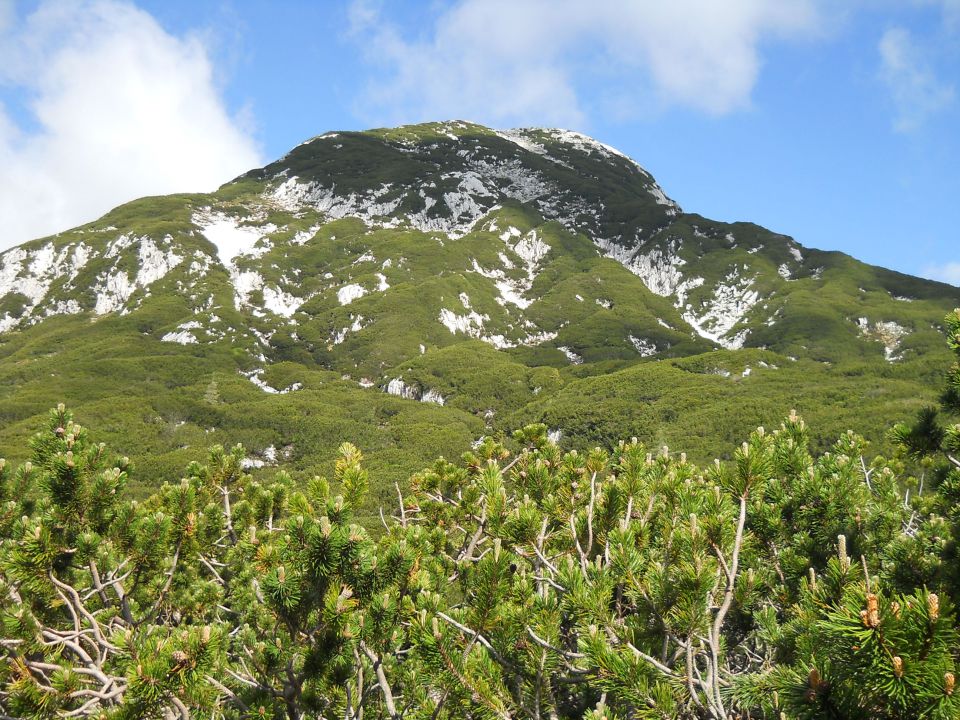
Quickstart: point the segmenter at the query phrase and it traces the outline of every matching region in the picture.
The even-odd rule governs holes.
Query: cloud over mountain
[[[107,0],[56,2],[49,0],[26,18],[17,18],[11,5],[0,6],[0,84],[19,102],[0,105],[0,220],[3,226],[0,248],[89,220],[115,205],[134,196],[189,190],[211,190],[230,177],[258,164],[260,157],[255,141],[226,107],[217,86],[209,54],[198,36],[177,37],[164,30],[152,16],[128,3]]]
[[[893,126],[897,131],[906,132],[916,130],[931,116],[941,111],[955,100],[955,89],[952,84],[942,81],[938,76],[926,50],[906,28],[892,27],[884,33],[878,45],[881,61],[880,75],[890,94],[896,113]]]
[[[736,0],[720,4],[703,0],[685,0],[668,4],[640,3],[618,0],[588,4],[572,0],[461,0],[440,13],[432,27],[413,40],[385,20],[377,4],[359,0],[352,7],[353,27],[373,63],[383,67],[383,74],[369,85],[365,102],[370,110],[410,119],[444,116],[464,116],[504,123],[547,122],[581,126],[588,113],[578,82],[604,86],[612,107],[638,103],[686,106],[712,114],[722,114],[747,105],[761,66],[760,44],[771,39],[801,36],[817,29],[819,16],[812,0],[776,3]],[[583,68],[591,68],[590,77],[584,78]]]

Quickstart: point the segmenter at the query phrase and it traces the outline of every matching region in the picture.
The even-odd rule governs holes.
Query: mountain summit
[[[177,195],[133,201],[84,226],[0,254],[0,372],[7,424],[1,442],[60,399],[117,427],[113,443],[134,453],[127,437],[150,437],[142,452],[165,469],[183,462],[227,429],[261,454],[263,465],[285,455],[294,467],[313,469],[345,438],[369,448],[385,465],[432,456],[469,438],[533,419],[564,429],[573,445],[635,433],[659,442],[685,430],[667,424],[684,407],[704,439],[713,425],[740,436],[739,424],[758,423],[778,403],[811,407],[844,384],[865,376],[884,415],[907,410],[937,384],[933,369],[945,361],[937,323],[960,299],[957,288],[865,265],[843,254],[817,251],[750,223],[720,223],[683,211],[642,167],[613,148],[575,132],[545,129],[494,130],[461,121],[359,132],[332,132],[313,138],[266,167],[250,171],[210,194]],[[735,403],[748,382],[763,402]],[[835,424],[869,429],[840,416]]]

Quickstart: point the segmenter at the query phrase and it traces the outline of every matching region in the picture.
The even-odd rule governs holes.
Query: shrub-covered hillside
[[[356,446],[341,445],[333,478],[298,485],[284,472],[260,481],[243,472],[244,450],[218,448],[141,503],[126,499],[127,459],[117,459],[61,406],[30,443],[31,462],[0,468],[0,649],[0,712],[4,717],[197,718],[637,718],[936,719],[960,718],[958,623],[952,599],[960,596],[956,545],[960,528],[960,425],[942,425],[932,409],[892,433],[922,473],[909,473],[902,460],[869,457],[863,439],[848,432],[827,452],[811,452],[809,427],[793,412],[777,429],[758,428],[724,461],[701,467],[680,453],[649,448],[633,439],[583,452],[561,450],[541,425],[526,426],[504,444],[487,437],[453,463],[442,459],[414,476],[372,528],[355,522],[372,481]],[[960,366],[954,366],[943,402],[947,411],[959,410]],[[960,355],[960,312],[948,318],[951,347]]]
[[[633,435],[649,446],[682,446],[697,463],[725,456],[755,427],[793,407],[809,420],[818,450],[850,427],[882,448],[884,429],[934,399],[946,353],[940,339],[941,319],[960,299],[958,288],[873,267],[838,253],[822,252],[747,222],[721,223],[681,209],[637,163],[594,139],[562,130],[499,131],[469,123],[445,122],[359,132],[325,133],[210,193],[144,198],[125,205],[92,222],[0,253],[0,453],[16,463],[29,459],[22,442],[52,407],[63,401],[138,468],[129,489],[143,498],[214,444],[245,444],[255,476],[265,481],[281,466],[299,480],[332,473],[338,445],[348,441],[363,447],[373,479],[371,507],[384,503],[429,456],[454,457],[480,434],[502,436],[529,423],[546,423],[566,450],[606,446]]]

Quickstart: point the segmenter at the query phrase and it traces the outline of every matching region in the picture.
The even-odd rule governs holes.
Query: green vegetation
[[[379,506],[382,529],[359,524],[373,483],[360,451],[348,442],[338,447],[332,482],[320,477],[299,484],[284,470],[259,481],[246,473],[243,447],[217,448],[141,502],[125,498],[130,460],[115,457],[60,405],[30,442],[31,459],[16,467],[0,462],[0,715],[21,718],[390,718],[673,718],[692,720],[740,718],[946,720],[960,717],[958,620],[951,602],[960,592],[956,560],[960,526],[960,425],[944,424],[933,407],[891,431],[899,457],[868,459],[866,440],[848,431],[826,453],[814,450],[806,423],[795,412],[774,431],[758,428],[724,461],[701,467],[682,454],[650,449],[635,438],[608,448],[562,451],[541,423],[529,425],[502,442],[486,436],[455,463],[440,458]],[[955,356],[940,403],[947,416],[960,412],[960,314],[959,309],[946,318],[948,344]],[[729,354],[645,366],[696,375],[731,369]],[[770,366],[774,353],[744,350],[735,362]],[[214,407],[225,400],[218,381],[209,383],[202,401]]]
[[[373,484],[363,514],[369,518],[429,457],[454,457],[482,433],[504,440],[514,428],[537,422],[561,433],[561,448],[583,451],[634,436],[649,447],[682,447],[698,464],[729,457],[740,439],[794,407],[811,423],[813,448],[822,452],[848,427],[867,438],[879,452],[890,453],[884,429],[934,401],[948,355],[940,340],[941,317],[960,302],[958,289],[865,265],[841,254],[815,251],[751,223],[721,223],[678,210],[635,163],[586,138],[544,129],[501,133],[469,123],[451,122],[321,136],[212,193],[143,198],[118,208],[93,223],[0,254],[5,282],[0,292],[0,398],[0,451],[16,464],[30,458],[22,443],[50,407],[64,401],[137,469],[128,490],[139,498],[156,490],[155,479],[175,477],[211,445],[242,442],[251,454],[253,476],[264,481],[280,463],[298,484],[333,471],[337,446],[348,440],[364,448]],[[241,254],[220,256],[211,225],[246,243]],[[402,381],[413,398],[443,399],[443,405],[386,394],[393,381]],[[340,292],[356,284],[364,290],[347,302]]]
[[[501,441],[487,435],[455,463],[440,458],[379,504],[379,526],[366,516],[373,479],[355,445],[340,444],[331,478],[297,482],[285,470],[260,480],[247,474],[243,447],[213,447],[206,459],[141,501],[126,499],[130,460],[115,457],[60,405],[29,443],[30,459],[16,468],[0,459],[0,716],[18,718],[390,718],[583,718],[855,720],[862,718],[951,720],[960,716],[956,679],[960,657],[960,623],[951,600],[960,594],[957,551],[960,534],[960,424],[950,424],[960,413],[960,315],[960,309],[946,317],[947,343],[954,356],[939,407],[921,408],[916,421],[892,428],[897,456],[868,458],[866,440],[848,431],[825,452],[813,448],[807,423],[794,412],[774,431],[758,428],[724,460],[700,467],[686,455],[632,441],[565,452],[535,423]],[[751,350],[642,365],[660,372],[690,374],[745,387],[745,367],[771,368],[775,353]],[[214,380],[203,391],[207,406],[229,402],[231,389]],[[606,392],[583,390],[580,404],[603,417]],[[449,368],[467,362],[450,350]],[[687,410],[677,397],[668,406]]]
[[[960,718],[956,685],[960,577],[960,365],[942,369],[960,357],[960,314],[941,319],[960,302],[960,290],[812,249],[750,223],[720,223],[680,210],[636,163],[585,137],[554,130],[498,131],[454,121],[321,136],[211,193],[142,198],[87,225],[0,254],[0,505],[0,718],[453,718],[914,719]]]
[[[820,451],[848,427],[869,438],[880,451],[887,447],[883,430],[933,401],[945,354],[930,350],[923,360],[890,365],[881,359],[828,366],[802,357],[794,361],[768,350],[717,351],[673,359],[569,365],[565,358],[543,357],[548,364],[528,364],[521,353],[500,351],[473,339],[432,346],[380,374],[364,374],[351,366],[329,369],[302,354],[302,345],[273,336],[275,359],[261,376],[272,387],[282,389],[301,383],[302,389],[285,394],[267,394],[239,373],[258,366],[225,342],[199,346],[157,342],[157,335],[172,329],[164,315],[177,306],[158,297],[146,300],[138,312],[122,317],[107,316],[92,323],[84,317],[53,318],[0,341],[0,449],[14,463],[28,459],[20,441],[37,425],[40,409],[64,400],[98,430],[98,434],[137,468],[130,490],[140,496],[150,491],[150,479],[176,476],[188,462],[202,459],[209,444],[241,442],[260,460],[269,446],[286,455],[283,464],[299,482],[332,471],[336,447],[348,439],[364,447],[375,481],[369,510],[433,455],[455,456],[474,438],[484,433],[500,436],[510,428],[538,421],[563,432],[561,445],[568,449],[615,444],[620,438],[635,436],[650,447],[682,447],[698,463],[729,455],[737,440],[792,406],[802,413],[816,430],[812,441]],[[410,385],[438,391],[445,399],[445,407],[390,396],[382,391],[391,378],[401,378]],[[360,337],[356,338],[358,354],[388,339]],[[367,389],[357,383],[367,376],[377,384]]]
[[[243,448],[218,448],[142,502],[126,500],[127,458],[116,459],[60,406],[30,443],[32,460],[15,470],[0,461],[0,649],[0,713],[10,717],[193,718],[413,717],[418,718],[828,718],[953,719],[959,714],[957,620],[949,600],[960,588],[943,547],[956,537],[936,510],[950,500],[940,490],[905,500],[903,465],[879,457],[867,463],[863,439],[845,433],[830,452],[813,456],[806,423],[794,414],[774,432],[757,429],[727,462],[700,469],[683,455],[651,452],[636,440],[582,453],[562,451],[538,424],[515,433],[506,445],[488,438],[454,464],[441,459],[415,476],[384,514],[376,537],[354,521],[372,481],[355,446],[340,446],[332,483],[320,478],[298,485],[284,471],[259,481],[243,472]],[[960,480],[954,467],[945,488]]]

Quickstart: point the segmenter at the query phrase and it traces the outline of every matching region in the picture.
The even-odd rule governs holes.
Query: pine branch
[[[440,611],[436,611],[436,615],[462,632],[471,636],[471,638],[482,645],[490,654],[493,659],[503,666],[517,672],[517,667],[512,663],[501,655],[485,637],[477,631],[471,629],[455,620],[448,615]]]
[[[719,658],[722,627],[726,616],[732,604],[735,590],[735,583],[739,565],[739,557],[742,545],[747,512],[747,491],[745,490],[739,500],[739,515],[729,569],[718,550],[717,554],[727,577],[727,583],[722,603],[715,616],[708,639],[709,655],[709,674],[711,689],[710,706],[716,718],[726,718],[726,711],[724,701],[720,691],[720,662]]]
[[[526,630],[531,639],[543,648],[551,651],[560,655],[566,659],[581,659],[587,657],[585,654],[573,651],[568,651],[559,649],[540,637],[527,625]]]
[[[137,627],[153,617],[162,604],[170,588],[179,563],[181,549],[183,540],[181,538],[178,542],[172,559],[171,566],[167,574],[167,578],[159,592],[156,599],[149,609],[138,622],[134,623]]]
[[[381,658],[375,653],[361,640],[359,644],[360,648],[373,665],[374,670],[384,699],[384,703],[392,720],[398,720],[400,716],[397,711],[392,691],[383,668]]]
[[[79,632],[79,625],[76,614],[77,611],[86,618],[95,636],[97,643],[104,652],[108,650],[118,652],[118,648],[108,641],[104,637],[99,623],[92,613],[85,607],[78,593],[72,586],[57,579],[52,571],[47,572],[48,577],[58,590],[62,591],[61,595],[74,615],[75,622]],[[71,600],[66,600],[63,593],[68,594]]]
[[[650,664],[665,676],[671,679],[676,679],[676,673],[670,668],[655,658],[640,650],[628,641],[624,645],[633,652],[638,657]]]

